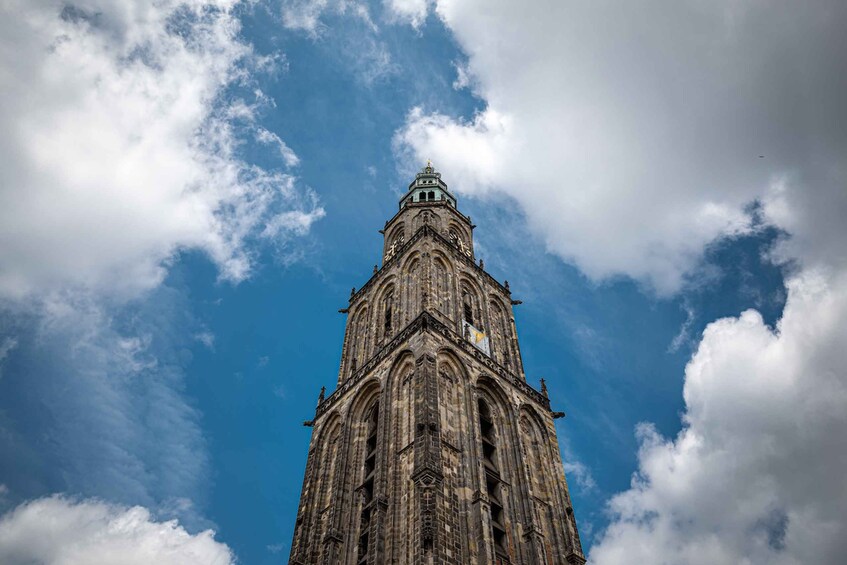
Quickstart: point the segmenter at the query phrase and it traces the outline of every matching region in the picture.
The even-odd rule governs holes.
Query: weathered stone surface
[[[474,262],[471,220],[460,213],[440,176],[428,167],[414,180],[398,214],[386,223],[383,265],[359,291],[352,293],[337,388],[317,406],[290,558],[291,564],[544,564],[583,564],[584,560],[559,452],[548,398],[526,383],[516,333],[510,292]],[[470,343],[463,320],[485,333],[489,340],[488,354]],[[419,193],[437,180],[442,200],[418,202]]]

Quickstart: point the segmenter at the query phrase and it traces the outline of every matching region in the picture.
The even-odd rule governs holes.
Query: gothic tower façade
[[[340,370],[336,390],[325,398],[322,390],[317,406],[290,557],[290,564],[374,565],[391,564],[470,564],[581,565],[585,563],[558,447],[553,413],[542,381],[541,393],[525,382],[508,283],[499,283],[474,261],[472,220],[457,210],[456,200],[430,163],[410,183],[397,214],[385,224],[383,262],[361,289],[351,292]]]

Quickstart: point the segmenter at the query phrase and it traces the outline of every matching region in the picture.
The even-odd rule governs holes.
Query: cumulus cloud
[[[833,241],[832,236],[815,237],[836,226],[846,210],[825,205],[817,195],[845,182],[841,160],[847,149],[847,133],[836,125],[843,119],[844,62],[833,54],[843,51],[844,3],[824,1],[809,3],[655,2],[637,4],[539,2],[460,2],[440,0],[434,8],[469,57],[458,83],[470,81],[487,106],[469,120],[440,114],[437,108],[412,110],[395,141],[407,163],[431,157],[454,189],[468,195],[506,194],[519,203],[531,227],[551,251],[572,262],[595,280],[623,274],[646,282],[661,293],[675,293],[700,260],[705,246],[718,237],[742,234],[752,228],[747,206],[755,200],[773,202],[764,208],[768,220],[790,230],[805,222],[811,242]],[[844,254],[830,244],[828,252]]]
[[[271,72],[285,60],[278,54],[258,57],[241,38],[235,0],[163,0],[152,4],[142,0],[10,1],[0,5],[0,215],[0,314],[10,334],[0,345],[0,356],[15,355],[16,371],[2,375],[10,393],[0,399],[0,471],[16,500],[60,490],[148,507],[178,516],[192,528],[205,523],[201,512],[208,482],[208,460],[198,412],[184,395],[184,371],[194,332],[210,348],[213,338],[193,323],[179,292],[159,284],[182,251],[202,251],[215,263],[222,279],[238,282],[251,274],[258,241],[282,249],[324,214],[315,195],[288,172],[257,167],[243,159],[243,140],[274,143],[285,166],[294,167],[299,160],[281,138],[257,125],[258,109],[274,103],[255,86],[256,72]],[[241,91],[253,91],[254,103],[239,97]]]
[[[847,20],[844,3],[677,2],[630,5],[556,3],[460,2],[441,0],[435,9],[468,54],[467,73],[487,107],[469,121],[415,108],[396,138],[398,153],[433,157],[457,191],[476,196],[509,195],[522,207],[530,225],[550,249],[596,279],[622,274],[647,282],[660,293],[677,293],[711,241],[751,230],[759,220],[784,232],[769,257],[787,268],[787,303],[775,330],[754,310],[710,323],[685,371],[683,428],[676,438],[664,438],[649,424],[639,425],[638,470],[629,489],[610,499],[611,524],[592,548],[590,560],[598,565],[638,562],[688,565],[726,563],[827,565],[847,561],[844,476],[847,471],[847,368],[845,318],[847,314],[847,178],[842,161],[847,151],[844,100],[847,95],[847,64],[842,56]],[[670,349],[678,349],[689,330],[685,325]]]
[[[131,508],[113,505],[94,500],[76,501],[58,497],[50,497],[28,502],[0,517],[0,561],[9,565],[21,565],[35,563],[47,565],[103,565],[119,563],[125,565],[192,565],[226,565],[235,562],[233,554],[225,544],[215,541],[213,531],[207,530],[192,536],[175,521],[157,522],[146,508],[136,506]]]
[[[847,560],[844,474],[847,469],[847,378],[844,351],[847,335],[843,320],[847,313],[847,271],[835,275],[808,270],[788,281],[789,294],[783,316],[775,330],[768,328],[755,310],[711,323],[686,370],[684,430],[672,441],[660,437],[650,425],[640,426],[639,472],[634,476],[632,487],[611,500],[612,524],[591,552],[592,562],[602,565],[637,562],[688,564],[732,563],[791,564],[833,564]]]
[[[153,4],[139,0],[12,1],[0,7],[0,92],[0,298],[18,298],[71,288],[134,296],[159,284],[170,261],[182,250],[202,250],[218,265],[222,278],[238,281],[249,275],[252,264],[248,243],[265,221],[274,219],[278,213],[299,210],[310,220],[318,219],[323,212],[290,188],[291,176],[249,166],[236,156],[238,140],[232,118],[251,118],[249,107],[232,102],[246,112],[228,111],[227,88],[248,79],[253,50],[240,40],[232,0],[164,1]],[[288,165],[296,163],[296,157],[277,136],[275,141]]]

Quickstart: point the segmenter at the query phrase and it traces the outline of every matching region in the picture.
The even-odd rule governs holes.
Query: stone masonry
[[[336,390],[326,398],[321,391],[315,417],[290,557],[290,564],[484,564],[581,565],[585,563],[557,442],[554,419],[543,383],[541,393],[526,383],[515,326],[509,286],[493,279],[474,258],[472,220],[457,210],[455,198],[429,163],[411,184],[397,214],[386,223],[382,265],[361,289],[351,292],[340,370]]]

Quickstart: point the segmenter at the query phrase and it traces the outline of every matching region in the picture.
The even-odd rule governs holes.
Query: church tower
[[[495,281],[474,258],[472,220],[458,211],[456,199],[430,163],[415,178],[400,201],[399,212],[385,224],[382,264],[360,290],[351,292],[341,363],[336,390],[326,398],[322,390],[316,410],[310,446],[289,563],[305,565],[462,564],[581,565],[585,563],[557,442],[554,419],[564,414],[552,412],[543,380],[540,393],[526,382],[515,326],[509,284]]]

